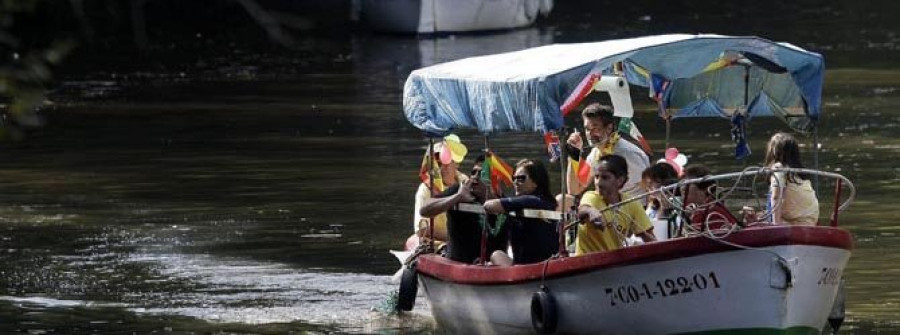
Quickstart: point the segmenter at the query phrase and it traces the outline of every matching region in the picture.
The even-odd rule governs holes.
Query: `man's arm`
[[[419,213],[424,217],[433,217],[449,210],[458,203],[463,202],[472,201],[474,198],[470,192],[470,188],[472,181],[468,180],[464,184],[460,185],[457,192],[449,196],[438,198],[434,198],[427,200],[423,206],[420,209]]]
[[[632,222],[634,234],[642,239],[644,243],[656,241],[657,239],[653,231],[654,228],[652,223],[641,205],[637,202],[631,202],[627,204],[626,203],[628,214],[632,218]],[[643,231],[637,232],[642,229]]]

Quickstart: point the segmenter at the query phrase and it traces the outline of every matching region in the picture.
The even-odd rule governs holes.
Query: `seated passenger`
[[[594,181],[597,191],[587,191],[581,200],[578,210],[578,215],[581,223],[578,227],[576,242],[576,256],[594,252],[615,250],[623,247],[626,237],[633,234],[645,242],[656,241],[652,225],[640,203],[636,201],[628,202],[614,208],[603,211],[611,204],[615,204],[626,198],[621,191],[628,177],[628,168],[625,159],[617,155],[606,155],[599,158],[594,175]]]
[[[663,162],[659,162],[642,171],[642,186],[648,191],[655,191],[662,187],[677,182],[678,176],[676,171],[669,163]],[[662,193],[652,193],[648,198],[646,212],[650,219],[667,219],[671,216],[673,211],[672,204]]]
[[[774,224],[816,226],[818,221],[819,203],[815,191],[812,187],[809,174],[778,172],[772,175],[770,179],[770,204]],[[797,140],[791,135],[787,133],[775,133],[767,145],[767,150],[764,165],[770,168],[803,168],[800,156],[800,149]]]
[[[684,190],[682,195],[684,199],[686,211],[690,211],[690,221],[693,228],[701,231],[728,228],[739,223],[737,219],[727,208],[723,203],[716,198],[716,182],[712,180],[699,183],[688,184]],[[706,167],[702,165],[692,165],[685,168],[684,179],[702,178],[711,174],[710,170]]]
[[[489,185],[479,179],[485,157],[482,155],[476,158],[470,177],[464,183],[451,186],[442,193],[427,201],[420,210],[420,214],[425,217],[432,217],[443,213],[447,213],[447,255],[451,260],[469,264],[474,263],[481,255],[482,217],[484,221],[497,229],[494,234],[489,234],[487,244],[487,255],[496,250],[506,250],[508,245],[507,225],[497,226],[496,215],[485,215],[474,212],[453,208],[462,203],[474,203],[481,204],[490,199],[495,198],[490,189]]]
[[[458,136],[452,134],[447,136],[440,142],[434,144],[432,160],[439,170],[441,175],[435,177],[436,190],[432,191],[427,178],[418,186],[415,196],[414,213],[414,236],[410,239],[426,238],[431,237],[432,233],[429,229],[430,224],[429,219],[420,215],[420,210],[427,200],[432,199],[432,194],[437,194],[448,187],[464,182],[469,178],[464,174],[458,171],[458,167],[467,154],[467,148],[461,142]],[[446,214],[440,214],[432,217],[434,228],[433,236],[438,244],[447,239]],[[427,151],[423,163],[423,171],[427,171],[428,157]]]
[[[557,232],[557,220],[548,221],[543,219],[523,217],[523,209],[554,210],[557,204],[550,191],[548,172],[540,162],[525,159],[518,162],[513,178],[515,192],[515,196],[485,201],[484,208],[487,213],[496,214],[516,212],[516,217],[507,217],[507,224],[509,228],[510,243],[514,258],[510,258],[504,251],[495,251],[491,256],[491,262],[496,265],[503,266],[540,262],[549,258],[558,251],[559,243],[559,236]]]
[[[759,213],[753,207],[743,207],[743,221],[748,224],[759,222],[766,220],[766,215],[771,214],[771,223],[781,225],[801,225],[814,226],[818,224],[819,206],[817,195],[811,185],[809,174],[780,171],[769,176],[770,183],[767,212]],[[783,168],[803,168],[800,156],[800,150],[799,145],[795,137],[787,133],[780,132],[773,135],[768,143],[764,163],[765,167],[774,169]]]

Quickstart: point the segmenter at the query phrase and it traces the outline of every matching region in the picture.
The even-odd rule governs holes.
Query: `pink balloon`
[[[665,154],[665,158],[668,160],[675,160],[679,153],[677,149],[673,147],[671,148],[666,149]]]
[[[452,160],[452,154],[450,149],[448,145],[443,145],[439,157],[442,164],[449,164]]]

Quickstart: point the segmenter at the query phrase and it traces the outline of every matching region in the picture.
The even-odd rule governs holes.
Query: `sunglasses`
[[[527,175],[515,175],[511,177],[513,182],[523,183],[528,179]]]

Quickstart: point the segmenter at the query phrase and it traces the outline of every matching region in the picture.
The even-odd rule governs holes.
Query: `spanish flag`
[[[589,183],[591,174],[591,168],[587,161],[582,157],[580,161],[576,161],[570,158],[570,165],[573,171],[577,171],[576,175],[581,185],[585,185]]]
[[[504,183],[508,186],[512,186],[512,176],[514,172],[512,168],[498,156],[489,151],[482,167],[482,174],[481,178],[484,180],[489,179],[493,190],[495,194],[499,194],[500,188],[500,184]]]
[[[429,159],[428,151],[426,149],[419,172],[419,176],[423,183],[430,188],[433,194],[437,194],[443,192],[444,184],[441,175],[439,165],[437,160],[432,160],[432,165],[431,174],[434,179],[435,187],[431,188],[428,165]]]

